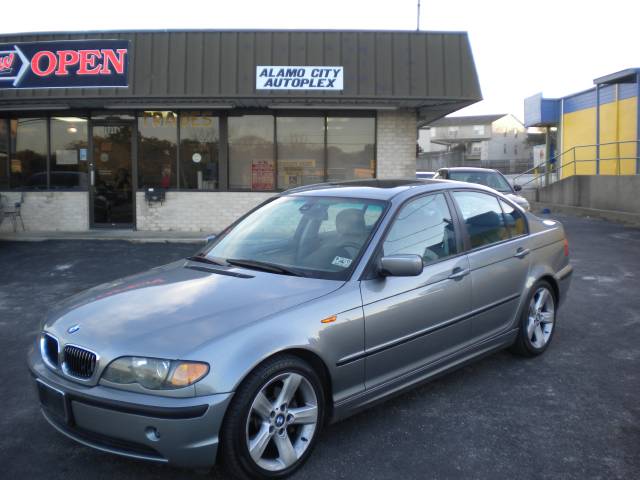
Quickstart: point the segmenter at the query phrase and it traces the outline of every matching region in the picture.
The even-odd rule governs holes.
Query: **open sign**
[[[125,40],[78,40],[71,41],[32,42],[0,45],[0,88],[24,89],[39,88],[71,88],[128,87],[129,42]]]

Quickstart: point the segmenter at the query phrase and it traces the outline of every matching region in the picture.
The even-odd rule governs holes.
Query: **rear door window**
[[[492,195],[480,192],[468,191],[454,191],[453,196],[461,212],[471,243],[471,248],[476,248],[500,242],[510,238],[510,233],[497,198]]]

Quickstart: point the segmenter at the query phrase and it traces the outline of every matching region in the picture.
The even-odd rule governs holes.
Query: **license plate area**
[[[36,380],[37,389],[41,406],[46,412],[60,422],[69,423],[69,411],[67,399],[65,393],[59,390],[49,386],[38,380]]]

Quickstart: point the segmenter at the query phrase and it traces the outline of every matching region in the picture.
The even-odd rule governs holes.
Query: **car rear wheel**
[[[317,438],[324,419],[324,394],[321,381],[316,373],[307,363],[292,355],[283,355],[269,359],[258,367],[246,378],[237,391],[227,413],[221,432],[221,463],[235,478],[284,478],[299,468],[309,456]]]
[[[556,321],[556,301],[554,291],[550,284],[544,280],[535,284],[530,293],[527,302],[527,306],[524,308],[521,316],[518,335],[512,349],[515,353],[526,356],[534,356],[539,355],[547,349],[552,339],[553,334]]]

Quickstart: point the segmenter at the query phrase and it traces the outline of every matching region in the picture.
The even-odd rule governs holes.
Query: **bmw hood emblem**
[[[72,334],[76,332],[80,329],[80,326],[77,324],[72,326],[67,329],[67,333]]]

